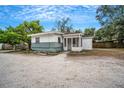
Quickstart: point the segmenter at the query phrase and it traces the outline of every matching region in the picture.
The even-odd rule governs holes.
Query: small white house
[[[82,33],[74,33],[66,34],[59,32],[46,32],[44,33],[40,33],[29,35],[30,37],[31,35],[31,46],[32,50],[47,52],[51,52],[64,51],[77,51],[88,50],[92,50],[92,37],[84,37]]]

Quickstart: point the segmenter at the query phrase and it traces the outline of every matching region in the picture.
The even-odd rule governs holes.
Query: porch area
[[[82,34],[67,34],[63,36],[63,47],[64,51],[81,51],[83,49],[82,46]]]

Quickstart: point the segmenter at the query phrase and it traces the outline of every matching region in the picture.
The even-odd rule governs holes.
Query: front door
[[[67,39],[68,47],[67,45],[68,51],[71,51],[71,38],[69,38]]]

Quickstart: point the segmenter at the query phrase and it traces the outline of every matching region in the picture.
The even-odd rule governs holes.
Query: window
[[[36,43],[40,43],[40,38],[38,37],[36,37],[35,40]]]
[[[58,37],[58,43],[61,43],[60,37]]]
[[[64,38],[64,45],[66,48],[66,38]]]
[[[73,38],[73,47],[78,47],[79,45],[79,38]]]

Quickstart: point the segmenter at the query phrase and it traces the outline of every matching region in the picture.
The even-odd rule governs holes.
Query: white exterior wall
[[[63,47],[64,51],[67,51],[67,47]]]
[[[92,38],[82,38],[82,46],[80,46],[81,42],[81,39],[79,42],[79,46],[81,47],[73,47],[73,41],[71,41],[71,50],[74,51],[88,50],[92,50]],[[65,46],[63,47],[66,52],[68,49],[67,45],[68,46],[67,40],[66,38],[66,48]]]
[[[71,51],[81,51],[82,50],[82,47],[80,46],[81,41],[78,42],[80,47],[73,47],[73,38],[76,38],[74,36],[73,37],[68,37],[71,38]],[[67,51],[68,50],[68,43],[67,40],[68,38],[66,38],[66,47],[64,46],[64,42],[63,42],[63,49],[64,49],[64,51]],[[63,41],[64,41],[64,38]],[[77,37],[76,37],[77,38]]]
[[[67,47],[63,47],[64,51],[67,51]]]
[[[37,42],[35,40],[36,37],[40,37],[40,42],[58,42],[58,38],[59,36],[62,44],[63,40],[62,42],[62,36],[60,35],[43,35],[39,36],[33,36],[31,40],[32,44],[33,43]]]
[[[82,49],[85,50],[92,50],[92,38],[86,38],[82,39]]]
[[[72,47],[72,51],[81,51],[82,49],[82,47]]]
[[[35,43],[35,37],[31,37],[31,43]]]
[[[31,41],[33,43],[37,42],[35,40],[36,37],[39,37],[40,38],[40,42],[58,42],[58,38],[59,36],[62,44],[63,42],[63,48],[66,52],[68,49],[68,44],[67,39],[70,38],[71,38],[71,50],[74,51],[88,50],[92,50],[92,38],[90,37],[83,37],[80,35],[72,35],[68,36],[68,34],[66,37],[65,35],[63,39],[63,36],[62,35],[54,34],[41,34],[43,35],[32,36]],[[73,38],[79,38],[79,47],[73,47]],[[64,44],[64,38],[67,38],[66,39],[66,48]],[[81,44],[81,38],[82,40],[82,47]]]
[[[81,51],[82,50],[82,46],[81,46],[81,39],[82,39],[81,36],[79,36],[79,41],[78,41],[79,47],[74,47],[72,46],[72,51]],[[72,45],[73,45],[73,44]]]
[[[67,41],[67,37],[66,40],[66,47],[64,44],[65,44],[64,39],[63,37],[63,46],[64,51],[67,51],[67,44],[68,46]]]

